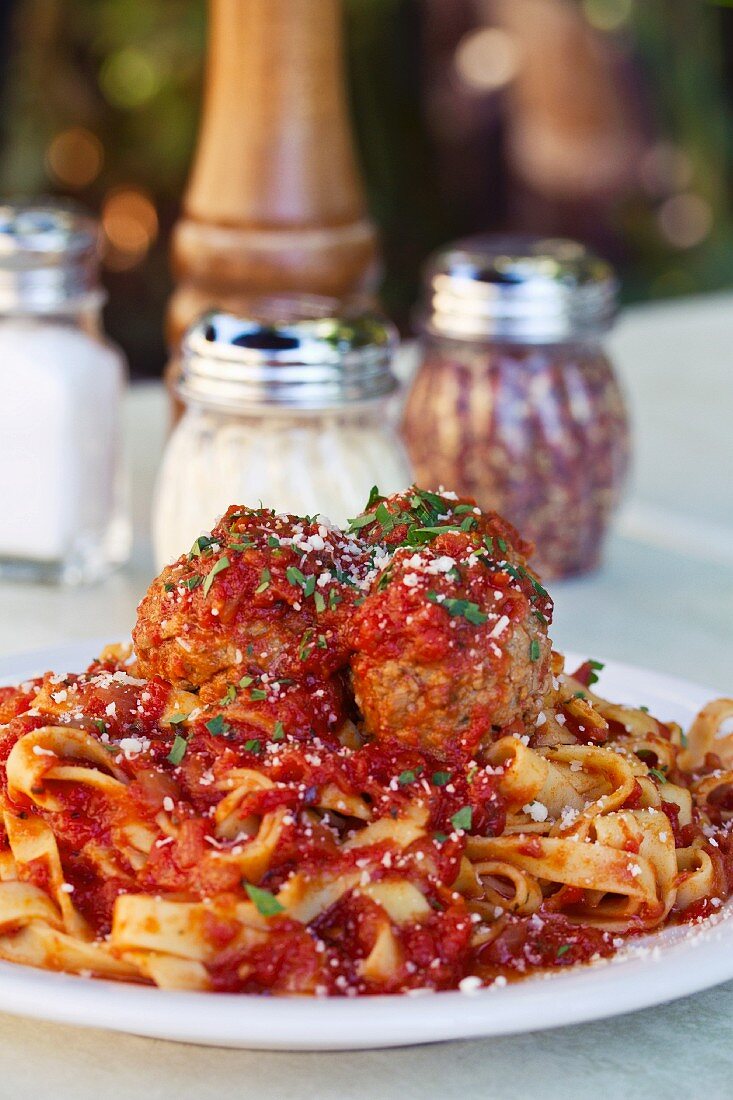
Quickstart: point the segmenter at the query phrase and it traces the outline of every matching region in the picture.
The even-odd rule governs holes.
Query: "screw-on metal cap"
[[[99,229],[95,220],[78,209],[50,202],[46,203],[7,203],[0,206],[0,312],[23,313],[42,313],[63,310],[83,301],[102,302],[103,294],[98,282]]]
[[[372,400],[391,393],[397,385],[390,364],[397,342],[397,331],[389,321],[376,313],[360,310],[338,312],[339,304],[331,299],[304,296],[260,299],[247,317],[217,310],[203,315],[185,334],[182,344],[182,369],[178,389],[183,399],[241,412],[270,406],[308,410],[331,408]]]
[[[460,241],[431,257],[426,270],[426,306],[424,322],[429,332],[457,339],[494,339],[512,342],[544,343],[593,336],[611,327],[616,312],[618,283],[611,266],[577,242],[566,239],[553,239],[518,235],[476,237]]]

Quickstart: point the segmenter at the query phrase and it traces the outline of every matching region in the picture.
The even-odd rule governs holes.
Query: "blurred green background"
[[[433,247],[465,233],[506,228],[576,236],[594,245],[620,268],[627,301],[712,290],[733,284],[732,180],[733,12],[729,5],[693,0],[344,0],[349,86],[356,135],[372,213],[381,230],[384,254],[383,302],[404,329],[408,327],[419,284],[419,267]],[[73,197],[100,213],[106,236],[105,279],[109,292],[107,328],[127,350],[135,376],[160,374],[165,358],[161,321],[170,287],[166,253],[195,140],[206,29],[205,0],[5,0],[0,6],[0,192],[12,196],[52,193]]]

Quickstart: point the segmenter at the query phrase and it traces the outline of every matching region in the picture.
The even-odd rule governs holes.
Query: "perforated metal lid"
[[[372,311],[357,310],[338,313],[338,304],[330,299],[311,297],[261,299],[247,317],[217,310],[204,315],[185,334],[182,345],[182,370],[178,388],[183,399],[238,411],[273,406],[294,409],[331,408],[380,398],[392,392],[397,384],[390,368],[398,333],[389,321]]]
[[[73,303],[90,298],[101,301],[104,297],[98,281],[99,228],[95,220],[77,209],[52,203],[7,203],[0,206],[0,312],[19,312],[42,313],[66,308]]]
[[[430,332],[459,339],[494,338],[507,341],[539,343],[591,336],[609,328],[616,314],[618,283],[610,265],[573,240],[522,236],[485,236],[462,240],[431,257],[426,270],[426,305],[423,322]]]

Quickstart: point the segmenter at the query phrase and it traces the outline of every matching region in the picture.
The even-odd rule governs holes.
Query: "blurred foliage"
[[[669,247],[653,218],[654,208],[639,201],[627,207],[619,228],[634,244],[634,261],[625,273],[626,295],[630,299],[700,292],[717,289],[733,282],[733,228],[731,194],[733,175],[733,114],[731,104],[731,55],[733,22],[729,12],[716,11],[693,0],[645,0],[632,6],[632,32],[636,49],[644,61],[645,69],[656,77],[648,83],[655,112],[654,129],[673,142],[689,162],[690,187],[710,206],[712,230],[698,246],[682,250]]]
[[[107,270],[104,278],[110,293],[106,319],[108,329],[124,346],[137,373],[159,373],[165,358],[162,320],[170,287],[167,244],[184,184],[197,128],[205,37],[205,0],[20,0],[13,6],[12,44],[2,82],[0,191],[10,197],[52,192],[70,195],[96,210],[101,210],[106,196],[116,188],[131,186],[150,195],[155,204],[160,230],[141,263],[126,270]],[[93,181],[81,188],[65,186],[50,169],[47,152],[54,136],[70,127],[81,127],[100,138],[103,149],[102,169]]]
[[[416,297],[420,265],[431,249],[460,233],[521,226],[521,211],[532,207],[547,219],[547,228],[589,236],[622,267],[627,299],[706,290],[733,283],[731,72],[733,12],[699,0],[577,0],[580,9],[627,55],[650,138],[685,164],[684,179],[652,193],[641,186],[608,202],[601,217],[573,206],[545,209],[530,191],[518,205],[514,194],[522,187],[506,166],[502,91],[469,100],[448,71],[457,43],[486,8],[475,0],[344,0],[350,99],[371,209],[382,231],[385,261],[383,296],[390,311],[405,325]],[[110,293],[107,326],[126,349],[138,374],[157,373],[165,357],[161,322],[170,288],[166,249],[185,181],[197,126],[205,35],[205,0],[7,0],[0,4],[0,191],[12,195],[68,193],[101,213],[119,189],[131,191],[144,222],[138,253],[111,252],[105,277]],[[689,204],[712,222],[699,241],[676,243],[659,228],[686,208],[672,206],[660,214],[670,199]],[[444,77],[437,111],[436,72]],[[82,180],[84,157],[92,164]]]

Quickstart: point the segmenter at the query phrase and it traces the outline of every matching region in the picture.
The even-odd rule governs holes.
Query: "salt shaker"
[[[75,209],[54,205],[0,205],[0,503],[0,578],[86,584],[99,579],[129,556],[130,538],[120,440],[120,408],[126,374],[124,356],[103,336],[100,311],[105,298],[98,279],[98,227],[94,220]]]
[[[509,237],[472,238],[435,255],[427,267],[419,369],[405,409],[404,433],[419,484],[443,484],[507,516],[536,547],[535,564],[545,577],[561,577],[588,572],[598,565],[610,517],[617,504],[628,464],[629,440],[624,400],[602,342],[616,313],[617,283],[611,267],[574,240]]]
[[[406,488],[412,480],[410,466],[390,409],[390,397],[398,386],[390,366],[397,339],[393,325],[377,314],[360,310],[342,312],[334,300],[308,296],[284,296],[261,301],[255,315],[244,317],[220,311],[207,313],[186,332],[181,347],[181,373],[176,389],[186,409],[169,440],[158,479],[153,510],[153,538],[159,566],[177,557],[233,503],[256,506],[260,500],[280,513],[322,515],[340,525],[361,512],[374,484],[385,494]]]

